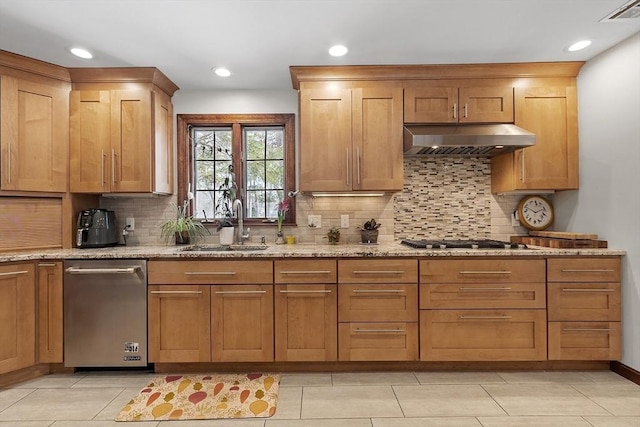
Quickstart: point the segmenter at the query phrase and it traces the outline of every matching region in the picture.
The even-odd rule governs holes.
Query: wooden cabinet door
[[[211,347],[210,312],[211,303],[210,298],[210,286],[204,285],[149,285],[148,290],[148,352],[149,362],[207,362],[211,360],[210,351]]]
[[[459,90],[459,123],[513,123],[514,119],[514,96],[513,87],[497,87],[461,87]]]
[[[265,362],[274,360],[273,296],[273,285],[212,285],[211,302],[212,362]]]
[[[111,191],[110,181],[111,169],[110,120],[110,91],[83,91],[72,91],[70,95],[70,191],[81,193],[102,193]]]
[[[319,284],[289,284],[289,285],[275,285],[275,361],[337,361],[337,285]]]
[[[152,147],[152,141],[151,92],[144,90],[113,90],[111,94],[111,192],[149,192],[153,191],[152,185],[151,168],[153,156]]]
[[[0,80],[0,136],[1,160],[0,189],[7,190],[56,192],[67,192],[68,174],[68,92],[58,87],[2,76]]]
[[[63,363],[63,262],[38,262],[37,267],[37,339],[37,363]]]
[[[458,91],[457,87],[432,86],[425,84],[417,83],[413,85],[406,85],[404,91],[404,122],[409,123],[458,123],[458,118],[457,113]]]
[[[537,142],[532,146],[492,158],[492,193],[517,190],[554,190],[577,189],[579,184],[578,153],[578,128],[576,87],[515,87],[515,124],[535,134]]]
[[[300,96],[300,191],[352,191],[352,170],[353,156],[351,138],[351,91],[347,89],[326,90],[319,89],[301,90]]]
[[[402,132],[403,122],[402,107],[403,93],[401,87],[386,87],[382,88],[358,88],[352,90],[352,118],[353,122],[352,139],[354,152],[352,157],[353,185],[353,190],[401,191],[403,187],[403,149]]]
[[[26,264],[0,265],[0,374],[35,365],[35,281],[34,266],[31,262]]]
[[[154,92],[153,95],[154,132],[153,159],[153,189],[155,193],[169,194],[173,194],[173,109],[170,97],[164,93]]]

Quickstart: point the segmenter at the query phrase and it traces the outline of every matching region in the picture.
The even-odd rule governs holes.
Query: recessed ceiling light
[[[573,44],[566,49],[571,52],[581,50],[587,47],[592,44],[591,40],[582,40]]]
[[[342,45],[334,45],[328,51],[331,56],[343,56],[348,52],[348,48]]]
[[[93,58],[93,54],[87,50],[82,48],[76,47],[72,48],[68,50],[74,55],[81,58],[86,59],[91,59]]]
[[[228,68],[220,67],[215,67],[213,70],[216,75],[222,77],[229,77],[231,74],[230,70],[226,69]]]

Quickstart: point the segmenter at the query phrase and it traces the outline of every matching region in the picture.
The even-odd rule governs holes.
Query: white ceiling
[[[159,68],[183,90],[232,89],[283,89],[292,87],[288,67],[294,65],[432,64],[587,60],[640,30],[640,18],[625,21],[600,23],[601,19],[629,0],[0,0],[0,49],[68,67],[151,66]],[[74,57],[65,50],[78,44],[94,52],[94,60],[82,60]],[[332,58],[326,50],[335,43],[346,44],[351,51],[344,58]],[[590,47],[580,52],[566,52],[566,46],[585,37],[594,41]],[[225,80],[215,76],[210,70],[216,66],[227,66],[234,74]]]

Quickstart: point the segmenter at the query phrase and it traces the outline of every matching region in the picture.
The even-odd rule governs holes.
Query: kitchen
[[[637,253],[638,231],[637,216],[627,214],[638,209],[637,174],[634,168],[637,161],[637,100],[632,95],[637,92],[637,64],[628,65],[629,58],[637,57],[638,39],[637,34],[611,50],[587,62],[582,68],[578,79],[580,122],[580,191],[559,192],[552,196],[556,212],[555,230],[594,231],[608,239],[611,247],[627,250],[627,256],[623,257],[623,363],[637,370],[640,366],[640,345],[634,325],[638,324],[638,287],[633,278],[638,276]],[[354,210],[348,200],[311,198],[303,196],[297,200],[298,227],[289,231],[297,236],[299,243],[323,243],[327,227],[323,223],[339,224],[341,214],[350,214],[352,226],[374,217],[383,224],[380,230],[380,242],[389,243],[396,239],[396,208],[390,196],[359,202],[368,207],[365,212]],[[288,90],[179,90],[173,97],[174,113],[257,113],[265,111],[291,113],[298,113],[297,94],[292,89],[288,81]],[[456,192],[479,192],[481,209],[462,218],[460,228],[477,225],[477,214],[491,209],[491,216],[481,218],[481,225],[488,235],[504,240],[513,234],[523,234],[524,230],[511,227],[510,215],[521,196],[497,196],[490,193],[487,159],[469,165],[465,159],[460,166],[438,160],[432,160],[426,164],[435,171],[467,171],[470,167],[474,177],[480,177],[480,189],[466,187]],[[128,236],[132,245],[150,245],[159,243],[157,212],[161,211],[170,216],[169,198],[155,198],[123,199],[103,199],[100,206],[115,209],[120,220],[132,215],[136,220],[136,230]],[[323,226],[318,230],[298,231],[301,224],[305,225],[308,214],[321,214]],[[622,104],[616,112],[604,110],[599,106],[612,104],[611,98]],[[357,240],[356,230],[350,229],[342,237],[351,243]],[[453,193],[444,189],[436,182],[429,191],[442,191],[443,195]],[[253,236],[273,234],[272,227],[263,231],[252,231]],[[611,150],[609,141],[616,141],[621,149]],[[431,225],[438,218],[428,217],[426,222]],[[616,79],[610,79],[611,69],[616,70]],[[282,70],[283,76],[287,79],[287,70]],[[457,181],[465,181],[467,175]],[[209,238],[213,243],[217,236]]]

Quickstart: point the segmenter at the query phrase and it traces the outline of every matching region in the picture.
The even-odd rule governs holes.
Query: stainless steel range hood
[[[535,145],[536,135],[512,124],[478,124],[476,125],[405,125],[404,130],[404,155],[409,156],[456,156],[482,156],[489,157],[513,151],[517,149]]]

